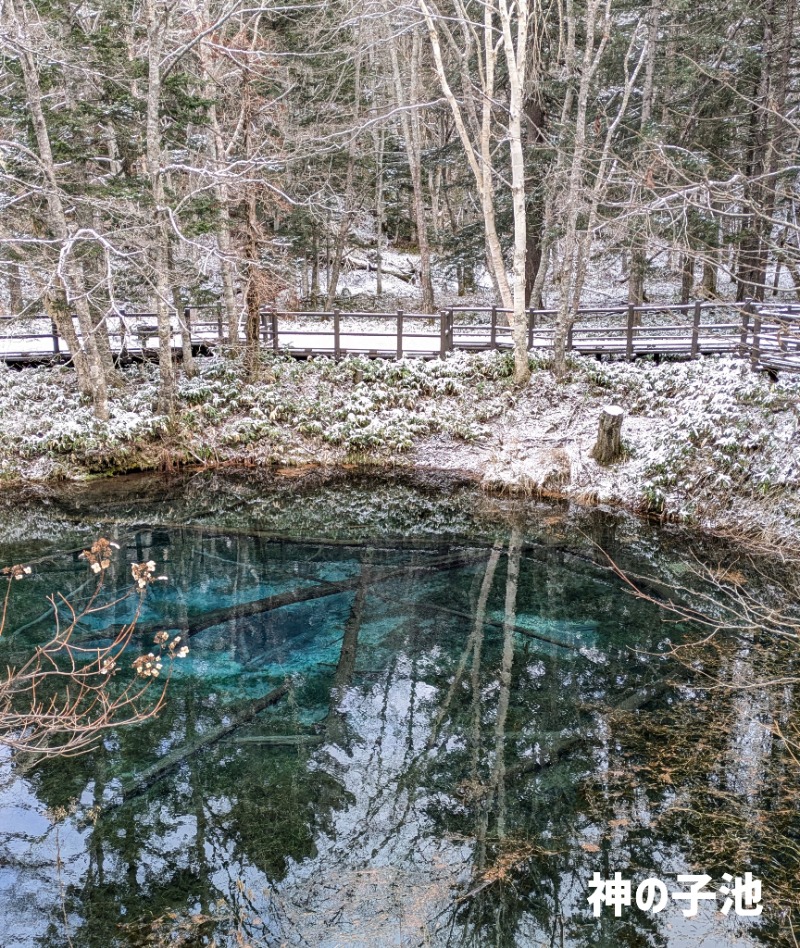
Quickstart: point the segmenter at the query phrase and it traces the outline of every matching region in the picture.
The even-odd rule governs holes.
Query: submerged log
[[[168,754],[142,773],[122,786],[122,799],[109,804],[108,809],[142,794],[164,776],[184,762],[200,753],[252,720],[261,712],[281,700],[289,692],[289,683],[285,682],[263,696],[253,701],[230,717],[227,723],[205,734],[196,741],[183,746]]]
[[[303,587],[281,594],[213,611],[194,618],[190,616],[183,625],[176,626],[191,637],[208,628],[240,618],[258,615],[283,607],[356,590],[365,580],[359,575],[345,580],[333,583],[324,582],[311,587]],[[369,585],[386,582],[401,577],[432,571],[440,571],[458,568],[484,558],[459,554],[433,560],[417,566],[409,565],[383,572],[370,572]],[[155,629],[163,627],[163,623]]]
[[[591,454],[601,465],[609,464],[618,459],[622,454],[621,429],[625,411],[619,406],[611,405],[603,408],[600,415],[597,440]]]
[[[242,618],[255,616],[288,606],[353,591],[362,583],[362,577],[358,575],[339,582],[321,582],[309,587],[300,587],[283,593],[244,603],[239,603],[197,615],[137,625],[136,631],[138,635],[149,635],[165,629],[179,631],[190,638],[209,628]],[[480,553],[471,555],[459,554],[433,559],[420,565],[406,565],[385,571],[371,571],[369,584],[383,583],[398,578],[431,571],[435,572],[457,568],[483,560],[486,554]],[[123,626],[111,626],[82,637],[80,642],[97,640],[116,636]]]
[[[287,735],[244,735],[231,738],[232,742],[238,744],[257,745],[273,747],[297,746],[295,747],[314,745],[324,743],[326,739],[324,735],[318,734],[291,734]]]

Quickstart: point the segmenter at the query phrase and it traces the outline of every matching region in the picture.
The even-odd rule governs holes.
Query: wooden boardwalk
[[[752,367],[770,372],[800,371],[800,305],[706,302],[684,304],[579,308],[577,318],[566,344],[569,351],[587,355],[632,358],[645,356],[664,357],[728,354],[751,360]],[[508,321],[509,312],[498,307],[453,307],[432,315],[400,311],[388,313],[333,311],[328,313],[261,310],[261,338],[263,347],[301,358],[324,354],[339,359],[349,354],[388,358],[444,358],[452,351],[508,350],[513,345]],[[0,317],[0,361],[19,366],[70,360],[67,344],[54,332],[2,332],[2,321],[12,322],[10,317]],[[108,317],[109,335],[113,352],[122,360],[155,358],[158,337],[154,313],[127,313]],[[241,326],[238,340],[229,339],[218,307],[186,308],[181,318],[189,327],[194,352],[209,352],[219,346],[244,345]],[[528,312],[528,344],[531,352],[552,349],[556,310],[542,309]],[[174,320],[173,348],[177,356],[181,350],[180,325]]]

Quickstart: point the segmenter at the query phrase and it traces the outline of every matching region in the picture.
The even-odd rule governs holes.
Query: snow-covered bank
[[[604,363],[576,358],[567,381],[557,384],[543,363],[535,363],[532,381],[523,391],[513,387],[509,354],[459,354],[444,362],[314,359],[306,362],[267,356],[258,383],[244,383],[238,362],[217,358],[201,360],[199,377],[179,380],[179,410],[173,419],[154,414],[156,370],[151,364],[125,369],[112,396],[112,420],[98,423],[76,391],[73,374],[63,367],[0,371],[0,483],[11,484],[134,470],[168,468],[181,464],[330,465],[353,463],[445,468],[467,473],[488,489],[563,496],[584,502],[618,505],[712,528],[795,539],[800,531],[798,402],[800,379],[784,378],[773,384],[736,359],[708,359],[679,363]],[[601,407],[613,402],[627,412],[623,428],[624,458],[604,468],[590,457]]]

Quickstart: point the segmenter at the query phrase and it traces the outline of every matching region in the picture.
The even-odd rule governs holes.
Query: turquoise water
[[[783,937],[774,905],[754,927],[703,902],[697,920],[685,920],[674,904],[655,917],[634,907],[593,918],[586,886],[594,871],[673,882],[679,872],[769,874],[769,865],[737,864],[735,839],[727,849],[715,844],[715,824],[684,815],[688,804],[715,809],[706,791],[720,782],[719,771],[700,774],[704,795],[677,777],[655,778],[664,730],[678,741],[700,705],[690,670],[663,654],[668,646],[698,633],[674,622],[654,603],[635,598],[611,571],[597,543],[629,571],[648,575],[651,592],[688,575],[705,545],[627,518],[488,498],[467,484],[308,478],[261,481],[237,474],[173,480],[135,479],[8,507],[0,537],[0,563],[34,562],[34,575],[15,586],[0,661],[24,654],[51,628],[45,596],[58,590],[79,607],[95,588],[79,551],[100,534],[121,544],[100,599],[111,604],[130,583],[130,563],[153,560],[167,580],[153,584],[143,601],[133,648],[147,647],[159,628],[181,635],[191,654],[176,665],[162,713],[148,723],[111,732],[89,755],[33,766],[5,753],[0,762],[0,946],[255,945],[745,946]],[[134,596],[83,618],[74,633],[85,647],[102,644],[133,616]],[[757,810],[758,785],[750,775],[736,792]],[[277,688],[281,697],[256,715],[248,709]],[[155,779],[147,769],[170,762]]]

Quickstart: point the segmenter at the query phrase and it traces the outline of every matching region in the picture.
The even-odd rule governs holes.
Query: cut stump
[[[591,454],[601,465],[609,464],[618,459],[622,453],[621,432],[624,410],[618,406],[612,405],[603,407],[600,417],[597,440]]]

